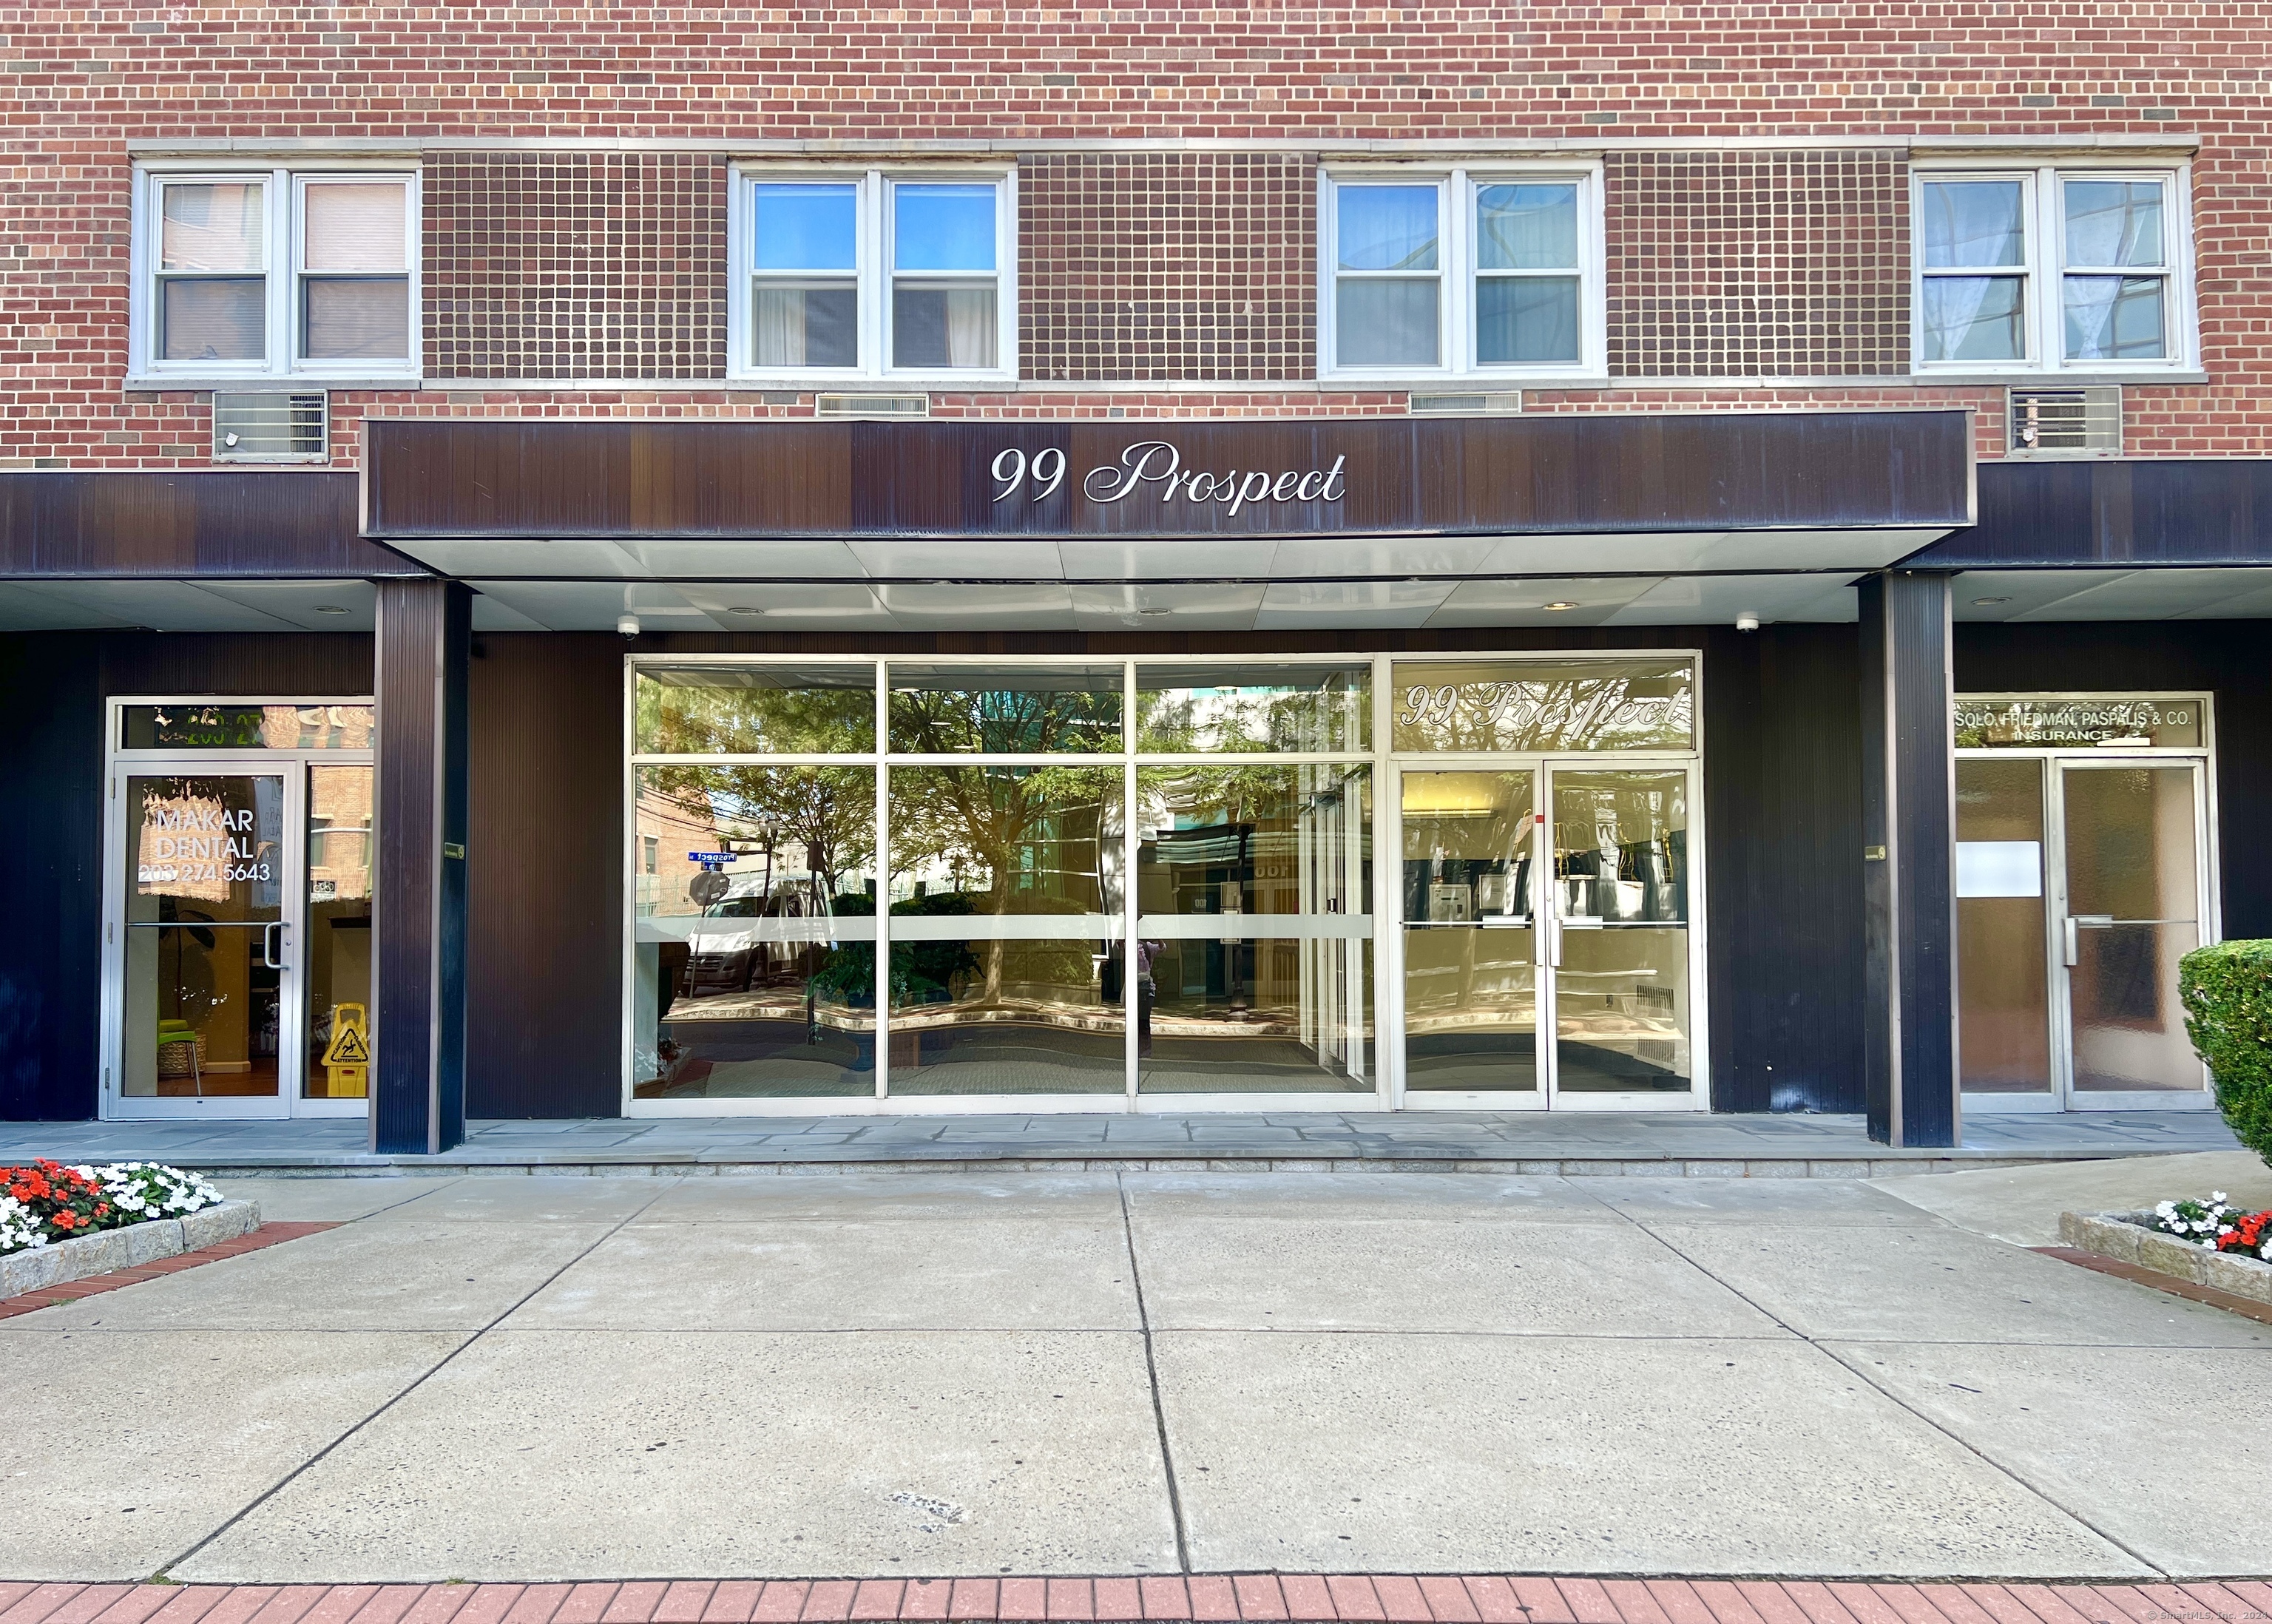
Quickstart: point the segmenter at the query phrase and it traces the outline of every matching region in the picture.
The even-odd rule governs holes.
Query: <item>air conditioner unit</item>
[[[212,460],[217,462],[321,463],[328,459],[327,394],[322,392],[302,393],[216,391],[212,397]]]
[[[1519,414],[1522,408],[1522,394],[1519,392],[1494,392],[1487,393],[1414,393],[1408,397],[1408,411],[1414,415],[1469,415]]]
[[[2118,454],[2122,449],[2122,390],[2118,385],[2060,388],[2014,388],[2008,391],[2009,423],[2007,454],[2015,457]]]
[[[923,393],[906,394],[822,393],[814,397],[816,415],[825,417],[926,418],[929,414],[929,396]]]

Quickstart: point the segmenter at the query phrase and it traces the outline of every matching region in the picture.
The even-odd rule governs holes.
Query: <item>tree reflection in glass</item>
[[[1125,1087],[1121,939],[1123,821],[1121,771],[1116,767],[894,767],[890,782],[892,1091],[898,1094],[1120,1092]],[[1028,922],[1038,916],[1062,917],[1062,930],[1037,939]]]
[[[639,770],[635,1055],[639,1097],[666,1098],[869,1094],[874,1088],[875,770],[865,767],[649,767]]]
[[[1136,676],[1136,749],[1150,753],[1362,752],[1370,746],[1371,664],[1274,668],[1247,662],[1222,669],[1188,665],[1138,667]]]
[[[640,668],[634,705],[636,746],[640,753],[690,755],[754,754],[858,754],[875,749],[875,669],[871,664],[834,668],[730,665]]]
[[[1551,752],[1692,748],[1693,738],[1693,672],[1691,660],[1658,658],[1600,661],[1398,663],[1393,670],[1393,738],[1395,750]]]
[[[1065,754],[1116,752],[1122,747],[1122,668],[1118,663],[1091,668],[988,670],[945,665],[935,667],[894,662],[890,669],[889,723],[893,752],[908,754]]]

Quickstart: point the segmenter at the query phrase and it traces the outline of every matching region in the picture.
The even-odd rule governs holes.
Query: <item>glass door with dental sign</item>
[[[372,711],[367,700],[113,700],[107,808],[101,1110],[106,1118],[359,1116],[366,1111],[375,1043]]]

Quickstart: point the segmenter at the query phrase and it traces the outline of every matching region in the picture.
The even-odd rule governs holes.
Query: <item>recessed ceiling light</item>
[[[1544,603],[1543,608],[1551,611],[1565,611],[1576,609],[1581,605],[1573,601],[1555,601]]]
[[[2005,603],[2011,601],[2010,596],[1983,596],[1971,600],[1975,606],[1990,606]]]
[[[766,612],[763,608],[751,606],[730,606],[728,612],[734,614],[756,616],[762,615]]]
[[[352,612],[347,607],[329,604],[319,604],[313,607],[312,612],[325,615],[345,615]]]

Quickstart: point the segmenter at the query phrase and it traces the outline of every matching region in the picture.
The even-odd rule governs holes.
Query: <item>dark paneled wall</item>
[[[104,700],[110,695],[140,693],[346,696],[369,692],[370,639],[355,634],[198,635],[121,632],[14,633],[0,640],[0,754],[14,795],[17,834],[0,847],[0,1119],[75,1119],[93,1116],[98,1108]]]
[[[609,635],[490,633],[475,638],[469,677],[470,821],[468,833],[467,1110],[472,1118],[615,1115],[620,1111],[622,907],[625,858],[622,831],[623,640]]]
[[[2272,634],[2264,622],[2235,620],[2180,623],[2035,625],[2022,626],[1958,625],[1956,638],[1956,685],[1961,692],[2014,692],[2205,690],[2213,694],[2223,934],[2228,938],[2272,938]]]

